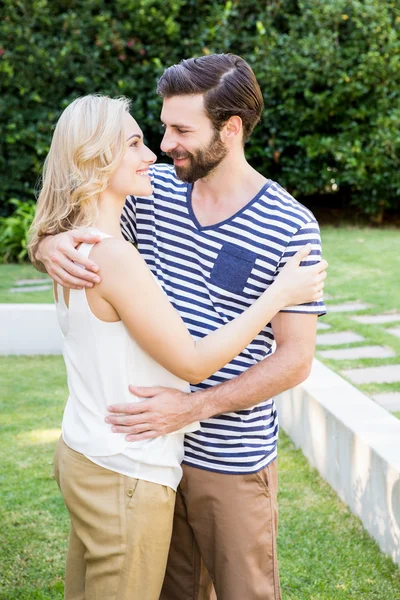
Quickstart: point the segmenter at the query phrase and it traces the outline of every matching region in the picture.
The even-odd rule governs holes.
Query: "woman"
[[[71,518],[71,529],[67,560],[65,598],[158,600],[165,569],[171,533],[175,491],[181,476],[180,464],[183,458],[183,431],[151,440],[127,443],[124,435],[112,433],[104,419],[109,403],[132,402],[127,385],[146,386],[160,385],[189,391],[188,383],[202,381],[233,359],[284,306],[317,300],[321,297],[326,263],[299,269],[299,263],[310,251],[309,247],[299,252],[285,267],[272,285],[252,306],[235,320],[195,342],[137,250],[123,239],[120,230],[120,216],[127,195],[147,196],[152,192],[148,169],[157,157],[144,145],[142,131],[130,114],[128,100],[90,95],[75,101],[64,111],[57,124],[43,174],[43,181],[30,246],[35,248],[40,237],[79,227],[93,227],[102,235],[102,241],[94,246],[82,243],[78,251],[98,263],[102,273],[102,283],[89,290],[67,290],[56,284],[55,293],[58,320],[64,339],[64,353],[70,394],[63,417],[62,434],[55,453],[55,474]],[[200,426],[194,423],[188,430],[194,431]]]

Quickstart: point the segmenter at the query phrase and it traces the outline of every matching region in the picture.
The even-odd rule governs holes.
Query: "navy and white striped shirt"
[[[304,244],[311,243],[314,248],[304,264],[312,264],[321,259],[320,229],[311,212],[295,200],[277,183],[269,181],[249,203],[231,217],[218,224],[202,227],[194,215],[191,203],[191,185],[178,180],[172,166],[157,164],[151,168],[153,195],[146,198],[128,197],[121,220],[122,230],[126,238],[137,243],[140,252],[150,268],[161,283],[171,302],[180,314],[193,337],[197,339],[228,322],[253,303],[272,282],[288,259]],[[200,430],[185,436],[185,463],[194,467],[231,474],[256,472],[264,467],[276,457],[278,422],[274,401],[270,398],[251,408],[217,416],[202,422]],[[192,387],[193,391],[202,390],[233,378],[271,354],[274,337],[269,323],[247,347],[230,363],[205,381]],[[286,308],[285,312],[325,314],[324,303],[320,302]]]

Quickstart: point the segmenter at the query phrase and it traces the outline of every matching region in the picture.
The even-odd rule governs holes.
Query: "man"
[[[187,325],[193,337],[197,339],[226,322],[253,302],[272,281],[289,257],[307,242],[314,246],[308,264],[320,260],[320,242],[318,226],[310,212],[292,198],[285,190],[253,169],[245,160],[244,145],[262,114],[262,94],[252,70],[242,58],[227,54],[186,60],[165,70],[157,88],[163,99],[161,118],[166,131],[160,148],[174,159],[174,167],[158,164],[152,169],[153,197],[128,199],[121,219],[124,235],[138,244],[138,248]],[[192,387],[192,395],[164,388],[131,389],[143,402],[111,407],[107,420],[117,432],[125,432],[132,441],[163,435],[200,419],[202,429],[186,436],[183,478],[177,494],[173,535],[166,577],[160,600],[208,600],[213,582],[218,600],[279,600],[280,592],[276,548],[277,522],[277,488],[276,445],[279,426],[272,396],[298,384],[308,376],[314,352],[317,315],[325,313],[323,302],[287,308],[275,317],[237,358],[206,381]],[[42,241],[37,257],[54,278],[69,287],[89,285],[97,279],[95,264],[88,260],[85,273],[68,259],[76,260],[74,245],[89,238],[75,231]]]

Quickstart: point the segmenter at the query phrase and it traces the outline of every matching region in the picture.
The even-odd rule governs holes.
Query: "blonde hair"
[[[123,129],[123,114],[129,111],[129,99],[122,97],[113,99],[107,96],[91,94],[77,99],[64,110],[56,125],[49,152],[44,163],[41,188],[38,198],[36,214],[30,230],[30,240],[28,246],[29,255],[32,260],[40,239],[46,234],[56,234],[77,227],[92,226],[97,216],[97,201],[100,193],[105,190],[126,148],[126,142]]]

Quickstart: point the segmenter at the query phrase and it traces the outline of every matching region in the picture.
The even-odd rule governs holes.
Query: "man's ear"
[[[227,141],[242,135],[243,129],[242,120],[239,116],[235,115],[231,116],[225,124],[223,130],[223,135]]]

